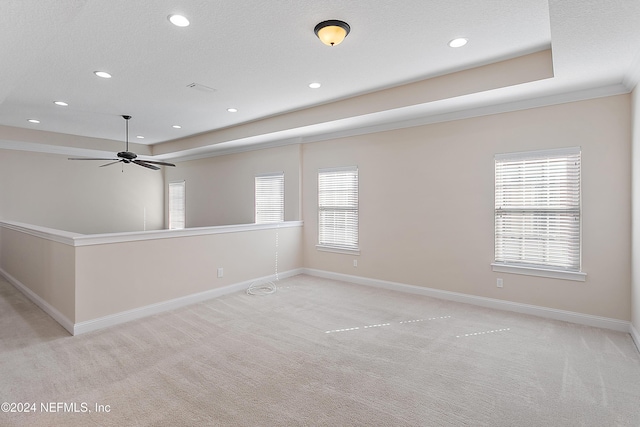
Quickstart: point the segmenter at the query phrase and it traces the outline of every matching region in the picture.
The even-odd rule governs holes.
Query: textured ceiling
[[[390,2],[327,0],[259,0],[239,2],[204,0],[91,1],[87,0],[3,0],[0,4],[0,125],[122,141],[123,131],[121,114],[132,114],[131,135],[145,135],[138,143],[155,144],[237,125],[497,61],[551,48],[555,77],[529,87],[525,84],[512,89],[534,97],[536,92],[551,94],[612,84],[634,84],[633,73],[640,47],[640,3],[636,0],[491,0],[439,1],[409,0]],[[326,19],[343,19],[351,25],[352,32],[340,46],[326,47],[313,34],[314,25]],[[167,21],[168,14],[182,13],[192,21],[188,28],[177,28]],[[446,43],[455,37],[468,37],[468,45],[452,50]],[[109,71],[114,77],[105,81],[92,75],[95,70]],[[193,82],[215,89],[212,93],[186,87]],[[317,80],[323,86],[312,91],[307,85]],[[56,99],[69,103],[67,108],[52,104]],[[26,122],[30,117],[42,121],[36,125]],[[226,111],[230,106],[240,110],[235,114]]]

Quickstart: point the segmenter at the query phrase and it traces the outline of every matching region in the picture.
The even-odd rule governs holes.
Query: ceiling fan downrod
[[[129,150],[129,137],[128,139],[129,134],[128,123],[132,116],[128,115],[122,115],[123,119],[125,119],[126,127],[126,144],[125,151],[118,154],[123,154],[123,156],[120,156],[128,159],[131,160],[137,157],[134,153],[130,153]],[[133,154],[133,156],[130,155]]]

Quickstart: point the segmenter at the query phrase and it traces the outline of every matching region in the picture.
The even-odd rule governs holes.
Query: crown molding
[[[587,87],[575,88],[569,91],[556,93],[552,90],[540,92],[537,96],[527,97],[509,94],[510,88],[497,89],[486,93],[474,94],[380,112],[278,132],[220,143],[204,147],[160,155],[156,158],[177,161],[186,161],[295,144],[315,142],[446,122],[517,111],[630,93],[628,89],[623,83],[606,83]]]
[[[629,93],[640,78],[640,56],[638,56],[636,77],[628,77],[622,82],[596,82],[589,86],[558,90],[559,85],[548,84],[552,79],[529,83],[515,90],[512,86],[430,102],[320,123],[243,138],[236,139],[201,147],[157,155],[139,155],[140,159],[155,160],[186,161],[303,143],[308,143],[439,123],[555,105]],[[113,152],[0,139],[0,149],[14,150],[83,157],[113,157]]]
[[[623,79],[623,84],[629,92],[633,91],[640,81],[640,51],[635,56],[629,67],[628,71],[625,75]]]

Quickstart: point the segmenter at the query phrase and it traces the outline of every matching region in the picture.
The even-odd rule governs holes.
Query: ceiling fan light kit
[[[126,125],[126,140],[125,151],[117,152],[117,158],[69,158],[69,160],[95,160],[110,161],[110,163],[103,164],[99,167],[103,167],[119,163],[123,163],[127,164],[131,163],[154,170],[160,170],[160,168],[155,165],[175,167],[175,164],[166,162],[159,161],[143,160],[137,159],[137,154],[129,151],[129,136],[128,123],[132,116],[126,115],[122,115],[122,117],[125,121]]]

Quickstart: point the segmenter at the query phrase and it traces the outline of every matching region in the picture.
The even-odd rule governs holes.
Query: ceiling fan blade
[[[120,159],[106,158],[88,158],[85,157],[81,158],[68,158],[68,160],[98,160],[105,161],[114,160],[118,160]]]
[[[141,160],[144,162],[149,164],[153,164],[166,166],[170,166],[174,167],[176,166],[175,164],[161,161],[155,161],[145,160]]]
[[[129,152],[128,127],[128,122],[131,116],[125,115],[120,116],[125,119],[126,127],[126,142],[125,151],[119,152],[117,154],[117,158],[91,158],[87,157],[79,158],[67,158],[70,160],[95,160],[108,161],[110,162],[99,166],[104,167],[118,163],[126,163],[124,164],[134,163],[140,166],[155,170],[161,170],[157,165],[175,167],[175,164],[161,161],[149,161],[137,159],[137,155],[133,152]]]
[[[160,168],[151,164],[147,163],[143,161],[139,160],[135,159],[137,160],[132,160],[132,162],[138,165],[154,170],[159,170]]]
[[[103,167],[111,165],[122,162],[124,160],[118,160],[105,164],[104,164],[99,167]]]

